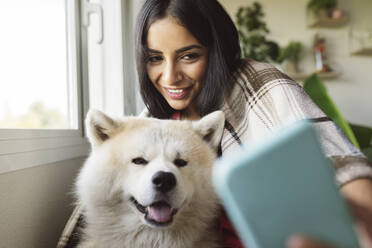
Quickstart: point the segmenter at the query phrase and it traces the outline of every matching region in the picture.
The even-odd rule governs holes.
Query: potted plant
[[[286,47],[281,48],[280,53],[278,60],[281,63],[285,61],[287,62],[286,65],[286,71],[289,73],[295,73],[299,72],[298,66],[298,62],[300,61],[303,49],[303,46],[301,42],[297,41],[290,41]]]
[[[319,18],[326,18],[330,16],[333,9],[337,7],[338,1],[339,0],[309,0],[309,1],[307,5],[307,10],[309,11],[315,16]]]
[[[236,15],[236,23],[239,34],[240,42],[242,50],[243,57],[253,59],[259,61],[270,62],[277,61],[279,54],[279,47],[277,43],[266,38],[266,35],[270,32],[266,24],[263,20],[264,15],[261,4],[255,1],[252,6],[240,7]]]

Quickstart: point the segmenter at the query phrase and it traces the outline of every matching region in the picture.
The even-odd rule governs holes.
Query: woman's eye
[[[160,61],[162,61],[162,57],[160,56],[150,56],[148,59],[149,62],[152,63],[156,63]]]
[[[149,162],[148,161],[141,157],[137,157],[137,158],[132,159],[132,163],[139,165],[145,165]]]
[[[193,60],[200,57],[200,54],[196,53],[189,53],[191,54],[187,54],[183,56],[182,55],[182,59],[189,60]]]
[[[183,167],[187,165],[187,161],[186,161],[182,159],[176,159],[175,158],[174,163],[177,167]]]

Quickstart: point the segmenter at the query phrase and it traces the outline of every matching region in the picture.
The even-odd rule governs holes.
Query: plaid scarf
[[[358,149],[353,146],[339,128],[318,107],[310,98],[300,85],[271,65],[246,59],[241,67],[234,76],[236,82],[233,90],[230,96],[225,102],[222,109],[226,116],[225,128],[221,143],[222,152],[226,153],[238,148],[241,145],[252,143],[256,141],[262,140],[273,131],[296,121],[305,119],[311,122],[318,135],[324,153],[333,163],[336,175],[336,181],[338,185],[342,185],[354,179],[367,177],[372,178],[372,167],[366,158]]]

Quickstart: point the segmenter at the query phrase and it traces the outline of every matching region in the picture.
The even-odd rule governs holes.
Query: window
[[[0,75],[1,88],[0,95],[0,128],[42,128],[65,129],[76,128],[76,119],[69,113],[76,107],[72,105],[73,99],[69,99],[69,90],[74,83],[68,77],[67,69],[68,57],[67,49],[65,3],[63,0],[19,0],[15,1],[4,1],[0,10],[0,22],[2,33],[2,44],[0,48],[0,67],[2,71]]]
[[[2,33],[0,45],[0,173],[63,160],[86,155],[89,147],[83,138],[82,125],[82,104],[83,100],[80,96],[82,87],[82,68],[80,54],[80,17],[78,1],[72,0],[11,0],[3,1],[0,10],[0,29]]]

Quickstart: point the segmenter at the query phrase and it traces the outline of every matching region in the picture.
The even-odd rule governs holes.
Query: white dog
[[[222,135],[224,124],[224,114],[220,111],[214,112],[197,121],[158,120],[153,118],[125,117],[119,120],[113,119],[98,111],[89,111],[86,123],[88,136],[92,146],[92,151],[77,179],[76,190],[79,204],[83,207],[86,224],[83,240],[79,247],[114,248],[205,248],[218,247],[217,218],[220,205],[211,183],[211,169],[216,159],[216,151]]]

